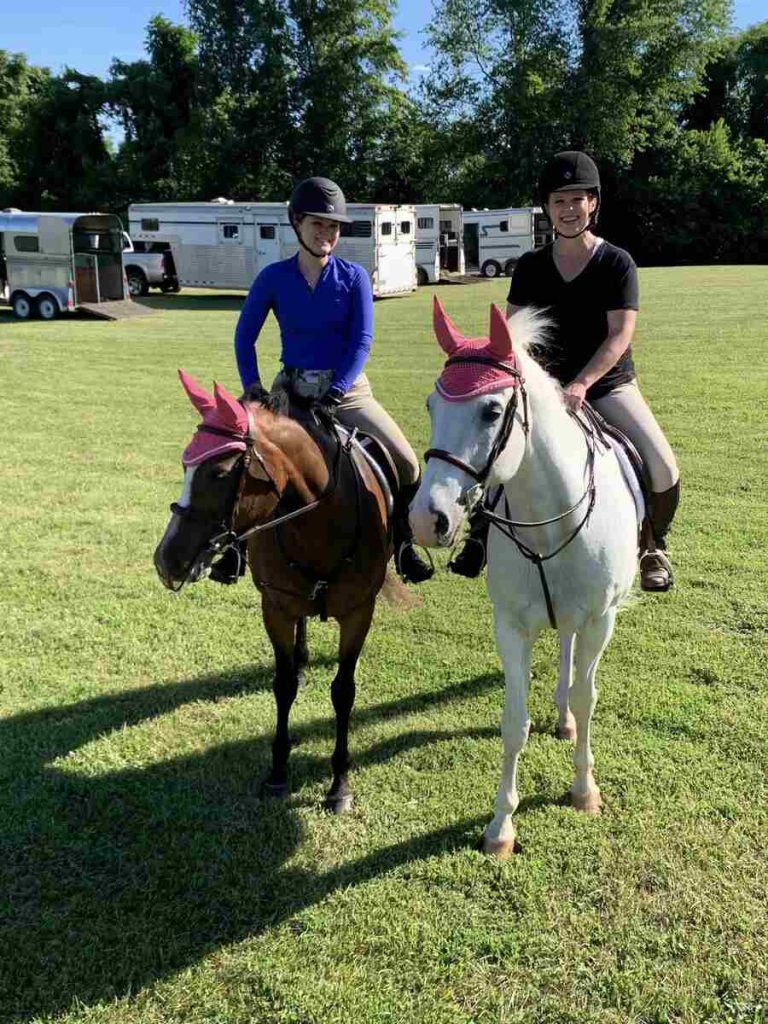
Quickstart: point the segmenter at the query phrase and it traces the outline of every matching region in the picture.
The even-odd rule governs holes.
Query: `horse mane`
[[[565,411],[562,395],[562,388],[558,381],[545,370],[539,361],[540,357],[545,354],[550,344],[548,335],[554,325],[546,310],[535,307],[523,307],[515,312],[508,321],[516,352],[519,356],[526,382],[531,386],[533,395],[549,409]]]

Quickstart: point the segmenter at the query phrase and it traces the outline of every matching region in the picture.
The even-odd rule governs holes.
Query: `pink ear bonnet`
[[[465,338],[447,315],[438,299],[434,296],[433,313],[434,332],[440,345],[449,358],[435,386],[442,397],[449,401],[460,401],[520,384],[518,360],[514,350],[513,341],[506,318],[495,304],[491,305],[489,337]],[[494,364],[479,361],[453,361],[465,359],[489,360]]]
[[[196,380],[183,371],[178,370],[181,382],[190,400],[201,415],[203,420],[192,440],[183,453],[182,462],[185,467],[192,467],[212,457],[235,451],[245,451],[249,428],[249,420],[247,412],[237,399],[218,384],[214,384],[213,396],[205,391]]]

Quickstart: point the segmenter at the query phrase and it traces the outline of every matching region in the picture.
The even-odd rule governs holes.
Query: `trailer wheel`
[[[126,272],[126,276],[130,295],[134,298],[142,296],[146,296],[149,292],[149,286],[145,276],[142,271],[136,268],[129,268]]]
[[[506,262],[504,269],[505,276],[509,277],[513,276],[517,260],[511,259]]]
[[[429,283],[428,274],[422,266],[417,266],[417,286],[423,286]]]
[[[21,292],[14,295],[11,305],[15,316],[21,320],[28,320],[32,317],[33,311],[33,304],[31,298],[25,293]]]
[[[482,265],[481,272],[482,276],[491,279],[498,277],[501,273],[501,266],[494,260],[488,260]]]
[[[48,321],[54,320],[58,316],[59,308],[55,298],[49,294],[43,292],[37,299],[36,303],[38,316],[43,320]]]

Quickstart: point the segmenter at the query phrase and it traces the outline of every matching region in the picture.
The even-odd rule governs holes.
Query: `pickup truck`
[[[152,286],[158,288],[165,292],[178,292],[180,288],[170,246],[166,243],[138,242],[134,244],[127,233],[123,231],[123,265],[131,297],[146,296]]]

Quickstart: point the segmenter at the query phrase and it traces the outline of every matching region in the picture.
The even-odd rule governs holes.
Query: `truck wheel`
[[[58,316],[59,308],[55,298],[49,294],[44,293],[37,297],[36,305],[38,316],[43,320],[48,321],[53,320]]]
[[[489,260],[482,265],[481,272],[482,276],[491,279],[498,277],[501,273],[501,267],[497,261]]]
[[[33,304],[27,293],[17,293],[12,300],[12,308],[17,319],[24,320],[29,320],[33,313]]]
[[[141,296],[146,296],[149,292],[149,286],[143,272],[134,268],[132,268],[126,271],[126,276],[130,295],[134,298]]]

